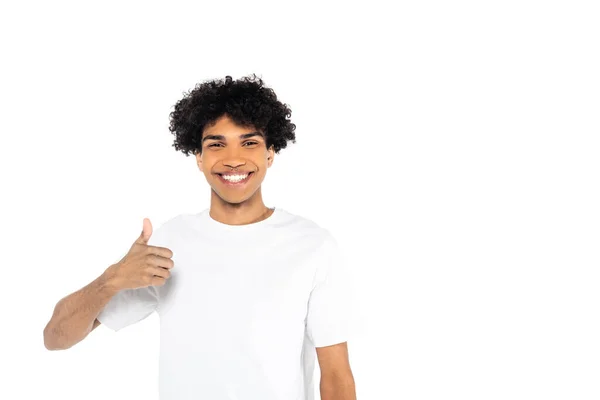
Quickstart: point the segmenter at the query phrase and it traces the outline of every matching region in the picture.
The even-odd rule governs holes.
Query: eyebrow
[[[264,140],[264,136],[262,133],[258,131],[253,131],[255,132],[252,132],[240,135],[239,138],[241,140],[249,138],[249,137],[258,136],[262,137]],[[202,139],[202,143],[207,140],[226,140],[225,136],[221,135],[211,134],[206,136]]]

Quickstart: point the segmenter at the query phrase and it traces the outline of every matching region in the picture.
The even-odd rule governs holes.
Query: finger
[[[152,234],[153,230],[151,222],[148,218],[144,218],[143,223],[143,229],[140,235],[136,240],[135,243],[143,244],[147,244]]]
[[[148,246],[148,253],[156,255],[165,258],[171,258],[173,257],[173,253],[169,248],[158,246]]]
[[[149,264],[156,267],[160,267],[168,269],[170,269],[174,267],[174,262],[172,259],[163,257],[154,254],[150,254],[147,256],[147,260]]]
[[[158,276],[154,276],[151,280],[151,285],[154,286],[163,286],[166,282],[167,280],[164,278]]]
[[[161,278],[168,279],[170,276],[170,271],[167,269],[159,267],[153,267],[151,271],[154,276],[163,277]]]

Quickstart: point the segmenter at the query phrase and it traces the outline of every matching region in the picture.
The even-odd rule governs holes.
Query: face
[[[202,150],[196,157],[199,168],[204,174],[213,191],[224,201],[231,204],[238,204],[246,201],[256,194],[266,174],[266,170],[272,165],[274,154],[273,148],[267,149],[266,144],[266,138],[252,127],[242,127],[234,123],[228,116],[224,115],[213,124],[205,127],[202,137]]]

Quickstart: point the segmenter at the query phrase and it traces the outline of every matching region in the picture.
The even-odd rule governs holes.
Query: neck
[[[262,196],[259,188],[252,197],[247,200],[240,203],[233,204],[225,201],[221,198],[213,191],[211,191],[210,216],[215,220],[228,225],[244,225],[258,222],[267,218],[272,214],[273,210],[267,208],[262,199]]]

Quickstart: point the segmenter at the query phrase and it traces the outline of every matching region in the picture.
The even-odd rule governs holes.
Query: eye
[[[248,141],[250,142],[245,142],[244,145],[254,145],[258,144],[258,142],[252,141]]]
[[[220,146],[222,145],[219,143],[213,143],[211,144],[210,144],[206,147],[210,147],[209,148],[211,147]]]

